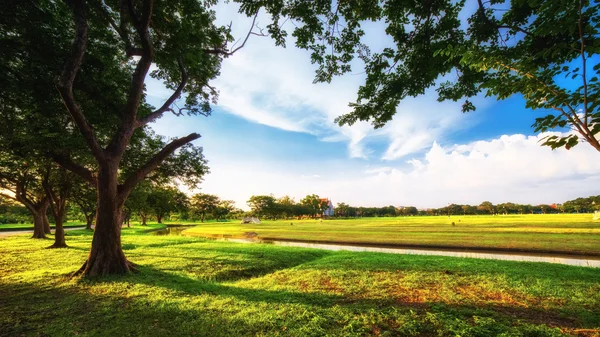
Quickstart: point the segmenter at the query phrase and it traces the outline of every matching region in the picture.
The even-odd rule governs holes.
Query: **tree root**
[[[70,278],[81,277],[91,279],[111,275],[124,275],[132,273],[140,273],[140,270],[138,269],[138,265],[127,260],[125,262],[125,270],[113,270],[110,268],[105,267],[100,270],[90,270],[88,267],[88,259],[77,271],[76,271],[71,274]]]

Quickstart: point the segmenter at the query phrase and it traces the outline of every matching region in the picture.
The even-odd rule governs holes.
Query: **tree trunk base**
[[[133,273],[139,273],[137,265],[125,259],[122,263],[117,264],[113,263],[107,263],[97,264],[93,267],[89,267],[89,259],[76,271],[70,277],[76,277],[80,276],[84,278],[93,278],[111,275],[123,275]]]
[[[47,248],[47,249],[62,248],[68,248],[68,245],[65,243],[60,244],[54,243],[54,244],[48,247]]]

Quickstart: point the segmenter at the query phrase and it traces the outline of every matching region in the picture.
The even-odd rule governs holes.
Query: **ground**
[[[332,242],[349,242],[353,243],[411,245],[441,247],[474,247],[525,251],[570,253],[590,255],[600,255],[600,221],[592,221],[592,214],[559,214],[537,215],[462,216],[438,216],[354,219],[348,220],[299,220],[264,221],[260,224],[240,224],[236,222],[203,224],[187,231],[185,234],[203,236],[222,235],[243,236],[247,233],[256,233],[260,239],[290,239]]]
[[[236,336],[241,335],[286,336],[557,336],[565,334],[599,336],[600,322],[600,269],[567,266],[551,264],[370,253],[336,252],[265,245],[240,244],[177,236],[155,236],[144,232],[159,226],[123,228],[123,245],[128,258],[139,265],[140,274],[89,281],[67,277],[84,262],[92,237],[88,230],[66,232],[69,248],[46,250],[51,240],[30,239],[26,236],[0,239],[0,336],[194,336]]]

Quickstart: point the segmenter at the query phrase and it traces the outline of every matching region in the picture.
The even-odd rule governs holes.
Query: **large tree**
[[[74,36],[69,54],[63,56],[64,66],[58,75],[57,89],[63,104],[94,159],[93,166],[83,165],[67,153],[52,154],[53,159],[67,169],[79,175],[97,188],[97,206],[96,227],[89,256],[80,272],[87,276],[126,273],[134,267],[125,257],[121,248],[120,236],[121,216],[124,203],[135,186],[155,170],[173,154],[184,150],[196,157],[201,154],[198,149],[185,145],[201,136],[195,133],[171,141],[126,175],[120,167],[136,134],[145,130],[145,126],[161,117],[167,112],[209,115],[209,104],[216,94],[208,82],[218,75],[221,59],[234,53],[226,47],[230,37],[228,28],[214,26],[214,13],[206,7],[212,4],[188,0],[156,2],[149,0],[135,2],[123,0],[88,4],[83,0],[69,1],[71,15],[67,15],[65,4],[46,1],[31,7],[49,17],[70,17],[74,25],[70,27],[53,27],[56,34],[46,40],[51,41],[64,39],[65,33],[72,31]],[[150,110],[144,102],[144,82],[152,64],[157,68],[151,75],[164,81],[166,86],[173,89],[173,93],[158,109]],[[121,81],[110,82],[101,79],[120,78],[129,77],[127,88],[122,90]],[[173,104],[185,93],[185,105],[180,109],[172,109]],[[195,173],[197,177],[206,172],[205,167]],[[102,106],[101,113],[94,107],[94,103]],[[103,93],[93,97],[90,93]],[[42,24],[34,30],[49,24]]]
[[[481,93],[501,100],[517,94],[525,99],[527,108],[549,111],[547,117],[535,119],[535,131],[570,128],[574,133],[548,136],[543,144],[553,148],[564,147],[568,149],[583,140],[599,151],[600,113],[600,83],[597,74],[600,67],[600,2],[587,0],[559,0],[549,1],[529,0],[493,1],[471,0],[458,1],[443,0],[335,1],[331,0],[297,1],[271,0],[266,7],[276,22],[269,26],[274,36],[285,36],[286,32],[277,24],[283,20],[298,21],[293,32],[297,46],[310,50],[312,62],[319,65],[315,82],[329,82],[335,76],[351,72],[351,64],[356,57],[364,62],[366,81],[359,89],[357,100],[350,104],[352,111],[336,119],[339,124],[351,125],[358,121],[371,121],[375,127],[382,127],[399,111],[398,106],[404,98],[422,95],[429,89],[436,89],[440,100],[462,100],[464,112],[476,109],[471,98]],[[387,38],[375,37],[380,41],[391,41],[379,52],[372,52],[363,40],[365,33],[360,25],[370,21],[377,21],[384,25]],[[250,11],[259,6],[259,1],[245,7]]]

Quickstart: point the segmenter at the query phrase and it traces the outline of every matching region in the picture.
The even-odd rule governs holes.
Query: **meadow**
[[[155,224],[145,227],[123,228],[123,246],[127,257],[138,265],[140,273],[125,276],[90,280],[69,277],[86,259],[91,240],[91,231],[77,230],[66,232],[68,249],[45,249],[53,240],[30,239],[25,235],[0,239],[0,336],[346,336],[558,336],[567,335],[600,336],[600,269],[549,264],[374,253],[336,252],[265,245],[251,245],[180,236],[155,236],[150,230],[162,227]]]
[[[259,224],[241,224],[237,222],[200,224],[196,227],[185,231],[186,235],[207,236],[224,236],[243,237],[251,235],[262,239],[289,240],[299,240],[319,242],[334,242],[364,244],[458,248],[478,248],[517,251],[548,252],[593,255],[600,255],[600,221],[592,221],[592,214],[535,214],[533,215],[459,216],[425,216],[386,218],[362,218],[343,220],[294,220],[264,221]]]

